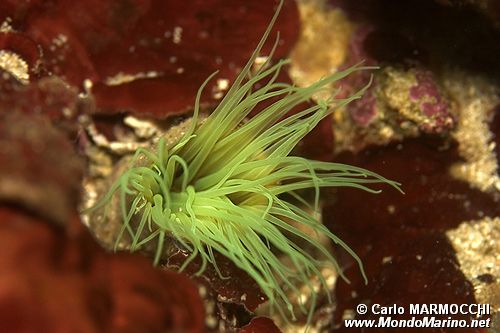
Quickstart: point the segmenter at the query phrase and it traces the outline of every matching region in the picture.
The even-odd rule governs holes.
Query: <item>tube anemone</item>
[[[285,318],[295,318],[296,306],[311,320],[317,294],[311,283],[311,277],[316,276],[324,289],[328,287],[320,271],[326,261],[333,263],[341,276],[345,279],[335,259],[325,246],[302,230],[307,229],[326,236],[353,256],[364,274],[359,257],[341,240],[304,208],[307,202],[300,194],[303,189],[315,190],[314,210],[319,211],[320,189],[324,187],[352,187],[374,193],[379,192],[367,186],[374,183],[386,183],[399,190],[399,184],[367,170],[343,164],[322,162],[291,155],[292,151],[302,138],[334,110],[360,97],[364,89],[347,98],[341,99],[330,98],[290,116],[290,110],[311,98],[314,94],[351,73],[365,68],[356,66],[326,77],[307,87],[297,87],[276,81],[280,71],[288,61],[282,60],[273,65],[269,63],[261,67],[251,76],[250,69],[269,34],[278,14],[279,8],[248,62],[216,109],[203,122],[199,121],[200,98],[202,90],[215,73],[204,82],[198,92],[190,127],[176,144],[168,145],[164,139],[160,139],[155,149],[138,149],[130,166],[93,209],[106,205],[115,194],[119,195],[123,225],[117,240],[117,245],[127,232],[131,238],[131,251],[136,251],[152,241],[156,245],[155,264],[159,263],[165,242],[169,237],[174,238],[188,250],[190,255],[180,268],[181,272],[198,255],[202,261],[198,274],[202,274],[208,264],[213,265],[221,277],[214,255],[214,250],[225,256],[254,279],[268,298],[271,306]],[[312,304],[308,308],[303,304],[293,305],[286,291],[299,292],[299,285],[307,286],[311,294]],[[258,104],[278,98],[254,117],[247,118]],[[320,260],[303,248],[303,242],[324,257]],[[289,264],[282,263],[278,256],[286,256]],[[254,85],[263,82],[262,86],[255,90]]]

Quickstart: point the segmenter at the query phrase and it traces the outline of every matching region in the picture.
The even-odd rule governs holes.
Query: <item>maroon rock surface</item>
[[[407,307],[411,303],[475,303],[472,286],[460,270],[453,248],[445,236],[444,231],[457,227],[461,222],[486,216],[499,216],[500,206],[487,194],[470,188],[468,184],[455,180],[449,175],[448,166],[458,159],[455,146],[438,141],[421,138],[382,148],[367,149],[358,155],[342,154],[337,161],[363,167],[401,182],[405,195],[388,188],[376,195],[349,189],[339,189],[335,202],[325,207],[323,211],[325,222],[335,233],[355,250],[363,262],[369,281],[365,286],[358,268],[347,254],[340,253],[346,272],[352,283],[338,282],[335,291],[338,306],[335,316],[335,332],[362,332],[343,327],[341,319],[344,311],[355,308],[357,304],[363,303],[369,306],[377,303],[385,306],[398,305]],[[484,332],[479,329],[449,329],[445,332]],[[375,314],[361,318],[376,319]],[[428,332],[442,332],[437,328]],[[373,329],[369,332],[381,332],[385,331]]]
[[[264,332],[275,333],[279,333],[281,332],[271,319],[264,317],[256,317],[247,325],[240,330],[240,333],[257,333]]]
[[[0,204],[0,211],[0,277],[0,317],[3,332],[120,332],[154,332],[167,331],[204,332],[204,309],[196,285],[185,276],[172,272],[164,272],[154,268],[146,258],[125,254],[115,255],[104,252],[94,241],[77,219],[73,219],[66,229],[58,228],[37,217],[28,215],[18,209]]]
[[[14,30],[40,45],[43,55],[42,65],[48,72],[61,77],[74,86],[82,88],[85,79],[92,81],[98,112],[115,113],[124,111],[151,115],[162,118],[170,114],[179,114],[191,109],[199,85],[214,71],[219,70],[219,77],[232,81],[249,57],[274,13],[275,2],[257,2],[216,0],[191,2],[150,0],[142,1],[93,1],[79,2],[63,0],[49,2],[7,3],[1,5],[0,22],[9,17]],[[278,58],[287,54],[298,34],[298,15],[295,3],[287,1],[273,30],[268,44],[272,44],[278,30],[282,41],[276,52]],[[212,105],[215,101],[210,92],[215,86],[215,80],[206,90],[201,102]],[[118,85],[110,84],[108,79],[126,75],[137,78]]]

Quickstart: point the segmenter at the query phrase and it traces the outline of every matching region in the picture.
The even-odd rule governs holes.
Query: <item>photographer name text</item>
[[[410,315],[457,315],[457,314],[478,316],[489,315],[491,310],[490,304],[410,304],[406,307],[395,304],[388,306],[383,306],[379,304],[373,304],[371,307],[371,313],[378,315],[401,315],[406,313],[406,309],[408,309]]]

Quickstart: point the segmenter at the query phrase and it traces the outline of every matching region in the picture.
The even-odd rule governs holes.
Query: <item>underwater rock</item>
[[[36,43],[24,34],[7,30],[7,28],[3,29],[0,26],[0,68],[6,69],[19,80],[25,82],[29,81],[30,76],[36,76],[40,74],[41,50]]]
[[[423,70],[422,71],[416,70],[415,73],[417,84],[411,87],[409,93],[409,99],[418,105],[420,113],[425,118],[420,127],[425,133],[441,133],[446,130],[453,128],[454,122],[453,116],[449,111],[450,107],[450,103],[445,100],[436,83],[436,79],[432,72]]]
[[[490,128],[491,132],[493,135],[493,139],[495,143],[495,148],[494,152],[496,156],[497,160],[497,165],[500,165],[500,105],[495,112],[494,115],[492,122],[491,120]]]
[[[66,223],[77,202],[77,197],[80,190],[80,180],[83,173],[83,162],[75,153],[73,147],[63,132],[53,126],[46,117],[34,114],[28,115],[9,109],[4,109],[0,102],[0,166],[0,200],[23,206],[26,209],[57,223],[62,224]]]
[[[192,263],[186,267],[185,273],[191,276],[200,283],[205,284],[218,298],[226,303],[232,303],[244,305],[247,310],[254,312],[258,306],[267,300],[266,296],[260,289],[257,283],[246,272],[239,268],[229,259],[218,253],[214,253],[217,265],[223,275],[229,279],[221,279],[213,266],[208,265],[206,269],[201,276],[195,278],[194,274],[199,270],[201,263],[200,258],[196,258]],[[180,252],[169,257],[167,265],[167,268],[178,269],[188,256],[188,253]]]
[[[347,109],[351,118],[357,126],[364,128],[370,125],[374,120],[375,122],[378,115],[377,102],[377,98],[375,95],[373,87],[370,87],[367,91],[362,98],[351,103]]]
[[[394,144],[387,147],[367,149],[356,155],[345,153],[338,156],[337,161],[350,164],[369,169],[384,175],[389,175],[403,184],[404,195],[388,189],[377,195],[371,196],[348,189],[339,189],[336,201],[340,208],[334,210],[335,221],[347,221],[354,232],[358,224],[363,228],[363,224],[376,225],[390,225],[397,228],[426,228],[436,231],[442,231],[457,225],[462,221],[488,216],[494,216],[500,213],[500,208],[491,195],[472,188],[465,182],[453,178],[449,173],[450,166],[459,159],[456,147],[440,140],[422,138],[408,140],[400,144]],[[360,210],[355,210],[362,201],[367,208]],[[365,219],[370,216],[376,216],[376,219]]]
[[[150,261],[143,257],[126,254],[108,256],[110,293],[114,307],[114,311],[111,321],[111,331],[118,332],[131,332],[148,331],[152,332],[169,331],[182,331],[196,333],[205,331],[205,311],[199,295],[197,285],[185,275],[170,271],[161,271],[152,267]]]
[[[302,18],[304,27],[301,33],[327,37],[321,42],[332,47],[320,47],[312,39],[300,38],[297,45],[292,51],[292,55],[301,50],[314,47],[317,51],[311,62],[299,57],[292,57],[292,76],[299,85],[320,73],[327,74],[360,62],[368,66],[378,66],[380,69],[352,75],[343,82],[340,96],[364,87],[370,80],[370,74],[375,75],[372,85],[361,99],[351,103],[334,115],[335,151],[340,152],[348,150],[356,152],[370,145],[382,145],[425,134],[449,135],[456,126],[461,107],[453,102],[461,96],[449,91],[446,82],[452,80],[454,70],[461,70],[473,76],[494,80],[500,72],[495,55],[500,54],[499,31],[494,23],[465,1],[462,6],[454,2],[452,7],[433,1],[407,1],[395,3],[385,0],[352,1],[331,0],[323,4],[320,0],[298,5],[307,9],[313,3],[318,3],[315,10],[321,12]],[[397,95],[393,89],[387,92],[387,72],[394,74],[393,86],[400,89]],[[329,25],[325,26],[315,22],[322,15],[330,18]],[[406,77],[407,86],[398,88],[399,79]],[[317,62],[313,59],[330,59],[330,62]],[[456,29],[466,22],[468,29]],[[332,31],[337,32],[333,38],[328,37]],[[470,89],[482,89],[478,84]],[[473,6],[480,7],[479,2],[475,2]]]
[[[219,70],[219,80],[232,81],[253,50],[274,11],[274,2],[225,2],[218,0],[205,1],[194,4],[185,2],[152,0],[144,1],[92,1],[80,2],[60,0],[50,3],[32,3],[28,5],[3,4],[3,9],[0,15],[0,23],[9,17],[9,24],[14,30],[22,33],[40,45],[43,52],[43,66],[53,75],[57,75],[76,87],[91,89],[95,97],[98,111],[108,113],[125,112],[147,114],[162,118],[171,114],[180,114],[191,109],[198,87],[214,70]],[[279,30],[282,43],[278,46],[275,56],[280,57],[286,55],[298,32],[296,7],[294,2],[287,0],[271,36]],[[202,100],[203,104],[213,104],[217,99],[213,92],[220,88],[215,80],[207,88]]]
[[[431,71],[420,68],[413,68],[406,70],[396,69],[391,67],[387,67],[382,70],[382,77],[378,77],[378,81],[381,88],[381,94],[387,106],[395,111],[402,116],[401,125],[406,127],[415,126],[423,133],[445,133],[454,128],[455,122],[455,117],[448,98],[444,94],[442,88],[439,88],[436,77]]]
[[[467,183],[454,179],[449,173],[449,167],[459,159],[456,146],[445,142],[420,138],[382,148],[367,149],[356,155],[345,153],[338,156],[338,161],[357,165],[388,175],[400,181],[406,194],[394,193],[388,189],[374,197],[348,189],[338,189],[335,200],[323,209],[324,222],[361,256],[370,284],[365,285],[357,268],[346,255],[339,254],[352,284],[347,284],[339,280],[335,290],[338,301],[333,326],[335,332],[347,331],[341,324],[341,317],[351,312],[361,302],[368,304],[402,305],[412,303],[475,303],[474,288],[461,270],[454,249],[444,233],[465,221],[487,216],[494,217],[500,215],[500,207],[493,196],[470,187]],[[472,332],[458,329],[446,332]]]
[[[377,64],[381,67],[372,74],[367,71],[363,73],[358,73],[344,80],[343,86],[344,90],[343,94],[360,89],[370,81],[370,76],[373,75],[373,82],[362,98],[346,106],[344,111],[349,115],[344,119],[337,117],[340,121],[334,124],[335,130],[339,143],[338,151],[345,149],[357,150],[363,148],[354,138],[362,138],[366,145],[372,143],[381,145],[408,137],[413,137],[423,134],[447,134],[455,127],[457,110],[453,109],[449,94],[442,86],[443,77],[439,77],[431,70],[416,62],[402,65],[404,58],[397,61],[389,62],[373,58],[363,46],[369,42],[374,43],[370,39],[374,28],[362,26],[355,31],[351,40],[349,57],[346,66],[365,61],[369,65]]]
[[[498,26],[500,23],[500,2],[497,0],[433,0],[436,2],[445,6],[456,7],[460,8],[467,7],[473,8],[484,15],[489,18]]]
[[[80,97],[76,88],[71,86],[56,76],[44,77],[36,81],[29,83],[22,83],[13,75],[10,72],[0,69],[0,107],[1,111],[18,112],[28,115],[42,115],[47,117],[51,121],[54,126],[64,130],[68,134],[74,135],[78,130],[78,119],[80,115],[92,113],[93,108],[93,103],[91,98],[87,97]]]
[[[369,279],[368,286],[354,276],[360,274],[350,268],[346,271],[354,285],[350,286],[339,280],[335,294],[339,299],[337,312],[333,324],[332,332],[362,332],[364,329],[354,329],[342,327],[342,318],[354,310],[358,304],[362,303],[370,306],[376,304],[389,307],[395,304],[409,310],[409,304],[466,304],[477,303],[472,286],[461,271],[453,249],[449,242],[443,234],[424,232],[416,230],[395,230],[374,227],[371,232],[385,234],[371,244],[372,248],[363,258]],[[481,329],[461,328],[447,328],[446,332],[480,333],[485,331]],[[355,316],[361,319],[377,319],[381,315],[368,314],[363,316]],[[475,316],[455,315],[452,319],[464,319],[469,322]],[[404,315],[393,316],[398,319],[410,319],[411,315],[406,310]],[[443,332],[443,328],[428,328],[428,332]],[[388,328],[370,329],[370,332],[386,332]],[[411,332],[412,329],[399,328],[397,332]],[[445,320],[448,316],[437,316]]]
[[[279,333],[281,332],[277,326],[275,325],[271,319],[264,317],[256,317],[247,325],[242,328],[239,332],[242,333],[257,333],[264,332],[275,333]]]
[[[33,332],[37,331],[66,332],[78,329],[83,332],[98,332],[94,324],[94,319],[88,308],[87,298],[91,291],[82,284],[83,277],[75,273],[63,272],[60,266],[60,258],[63,254],[60,250],[60,233],[55,232],[49,224],[39,219],[12,208],[6,207],[2,204],[0,208],[0,219],[2,223],[0,229],[1,266],[0,301],[2,329],[7,332]]]
[[[99,332],[156,332],[165,331],[204,332],[204,310],[196,285],[185,276],[172,272],[163,272],[152,267],[148,259],[128,254],[108,254],[96,244],[88,232],[74,217],[65,229],[53,227],[42,219],[25,214],[22,210],[6,206],[2,203],[0,207],[0,248],[2,255],[0,259],[0,301],[2,328],[5,332],[28,332],[41,331],[61,333],[75,331],[88,333]]]

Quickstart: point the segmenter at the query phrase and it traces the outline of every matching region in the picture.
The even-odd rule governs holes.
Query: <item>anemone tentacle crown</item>
[[[399,190],[399,184],[367,170],[343,164],[322,162],[291,155],[292,151],[302,138],[334,110],[362,96],[364,89],[344,99],[331,98],[291,115],[290,111],[302,103],[311,99],[314,94],[351,73],[366,68],[356,66],[326,77],[307,87],[298,87],[276,81],[279,73],[289,61],[283,60],[271,65],[271,58],[250,76],[251,68],[269,34],[279,12],[279,7],[249,60],[219,105],[203,122],[199,122],[200,98],[202,90],[215,73],[204,82],[198,92],[190,127],[176,144],[169,145],[161,138],[155,149],[138,149],[130,166],[93,209],[105,206],[115,194],[119,195],[123,224],[117,243],[128,233],[131,240],[131,251],[136,251],[152,241],[156,244],[155,265],[160,262],[165,242],[174,237],[190,254],[179,270],[183,270],[198,255],[202,263],[198,274],[202,274],[208,263],[213,265],[220,275],[214,255],[214,250],[227,257],[254,279],[268,298],[271,306],[285,318],[293,318],[297,307],[311,319],[317,293],[309,280],[315,275],[326,290],[327,284],[321,273],[325,260],[333,263],[342,277],[342,273],[335,259],[326,247],[303,231],[304,227],[327,237],[350,253],[357,261],[363,274],[362,263],[354,252],[309,212],[319,210],[320,188],[348,186],[371,192],[378,192],[367,186],[374,183],[388,183]],[[300,284],[308,287],[312,297],[312,303],[308,308],[303,304],[293,304],[287,295],[288,291],[297,292]],[[316,193],[314,203],[309,204],[300,193],[305,189],[313,189]],[[258,104],[274,100],[253,118],[248,117]],[[296,240],[306,243],[324,258],[319,259],[304,249]],[[280,256],[287,256],[287,266],[280,260]],[[260,88],[254,89],[255,84],[265,82]]]

